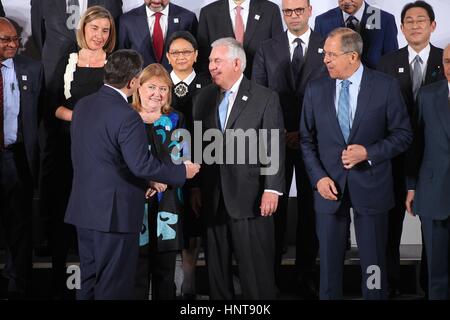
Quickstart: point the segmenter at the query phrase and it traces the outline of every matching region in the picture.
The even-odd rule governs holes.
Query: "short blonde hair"
[[[104,18],[109,20],[110,24],[110,31],[109,36],[103,48],[106,53],[111,53],[114,49],[116,42],[116,30],[114,20],[111,14],[108,10],[101,6],[92,6],[87,9],[80,19],[79,28],[76,33],[77,42],[79,47],[82,48],[87,49],[88,47],[85,37],[85,28],[86,24],[94,20]]]
[[[161,109],[161,114],[169,114],[173,110],[171,106],[172,98],[172,90],[173,84],[168,72],[162,65],[157,63],[153,63],[148,65],[147,67],[143,69],[140,75],[139,82],[140,86],[141,86],[150,79],[155,77],[163,81],[167,85],[169,89],[168,96],[168,100],[166,104]],[[136,90],[133,95],[132,107],[138,112],[142,111],[142,106],[140,97],[138,89]]]

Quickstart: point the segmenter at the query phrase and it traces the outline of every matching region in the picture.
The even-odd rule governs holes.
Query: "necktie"
[[[414,100],[416,100],[418,92],[422,84],[423,75],[421,65],[423,61],[422,60],[419,55],[416,55],[416,56],[413,61],[412,78],[412,82],[413,88],[412,86],[413,92]]]
[[[226,91],[222,100],[219,105],[218,112],[219,110],[219,118],[222,131],[226,130],[225,129],[225,123],[228,110],[229,101],[229,97],[232,92],[230,91]]]
[[[4,99],[3,88],[3,76],[1,71],[3,67],[3,64],[0,63],[0,151],[4,149],[4,102],[3,97]]]
[[[163,35],[160,23],[160,19],[162,15],[162,13],[157,11],[154,15],[155,19],[154,23],[153,32],[152,38],[155,55],[156,58],[158,63],[160,63],[163,55],[163,50],[164,44]]]
[[[353,16],[349,16],[346,21],[346,27],[351,29],[357,32],[359,32],[359,23],[358,19]]]
[[[299,38],[297,38],[293,41],[297,43],[297,45],[294,50],[292,60],[291,62],[293,74],[294,76],[294,80],[297,85],[301,71],[304,62],[303,49],[302,45],[303,41]]]
[[[241,6],[237,6],[236,8],[235,27],[235,39],[242,44],[243,44],[244,38],[244,26],[243,19],[241,13],[242,8]]]
[[[338,102],[338,119],[339,123],[345,142],[348,142],[348,138],[350,133],[350,112],[349,114],[350,104],[349,90],[350,80],[343,80],[341,83],[341,89]]]

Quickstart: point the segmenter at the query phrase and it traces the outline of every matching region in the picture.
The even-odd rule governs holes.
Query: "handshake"
[[[158,192],[164,192],[167,188],[167,184],[151,181],[147,190],[145,196],[147,199],[151,197],[157,193]],[[186,170],[186,178],[189,179],[193,178],[199,171],[200,169],[200,165],[198,164],[193,163],[190,161],[185,161],[184,163]]]

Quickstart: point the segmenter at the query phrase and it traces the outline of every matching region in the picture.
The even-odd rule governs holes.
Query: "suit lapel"
[[[411,73],[409,61],[409,56],[408,47],[405,47],[399,50],[399,54],[398,61],[395,61],[394,64],[395,72],[397,72],[399,81],[401,83],[402,87],[409,88],[410,88],[410,92],[407,93],[412,95],[412,86]]]
[[[308,48],[305,58],[305,61],[302,72],[302,79],[308,79],[311,72],[313,72],[314,68],[316,68],[317,64],[313,63],[313,59],[318,59],[319,51],[319,49],[322,49],[322,41],[320,37],[313,31],[312,31],[310,36]],[[322,57],[322,54],[320,54],[320,57]]]
[[[247,104],[248,100],[251,98],[250,87],[250,81],[248,80],[244,77],[239,87],[239,89],[237,93],[236,98],[232,107],[231,112],[226,125],[226,129],[227,129],[231,128],[236,120],[244,109]]]
[[[431,48],[428,60],[424,85],[430,84],[439,80],[440,80],[440,76],[443,71],[441,68],[442,60],[442,56],[437,49],[437,48],[432,45],[430,45]]]
[[[341,131],[338,120],[337,116],[335,103],[336,87],[336,80],[334,79],[328,78],[328,82],[324,88],[324,92],[328,92],[332,94],[322,94],[323,99],[323,103],[326,109],[326,114],[328,115],[331,129],[334,133],[334,135],[339,135],[345,145],[344,138]]]
[[[290,46],[287,31],[280,37],[276,37],[277,41],[273,42],[274,48],[273,46],[273,51],[280,54],[273,57],[275,59],[275,63],[280,66],[286,66],[286,71],[282,72],[286,77],[286,83],[289,84],[292,91],[296,91],[292,68],[291,67]]]
[[[261,13],[260,6],[259,2],[258,2],[254,0],[250,2],[249,13],[247,21],[246,29],[244,35],[244,48],[246,48],[249,44],[258,25],[259,21],[261,18]]]
[[[447,81],[443,81],[443,84],[440,90],[436,92],[434,106],[436,110],[444,130],[446,133],[449,140],[450,138],[450,111],[448,97],[449,97],[448,86]]]
[[[223,0],[222,2],[221,9],[216,16],[218,23],[219,24],[216,24],[222,28],[224,28],[228,30],[224,30],[224,34],[228,34],[229,36],[234,38],[235,37],[232,23],[230,15],[230,10],[228,0]],[[218,30],[215,32],[222,33],[222,30]],[[244,37],[245,39],[245,34]]]
[[[24,120],[28,113],[27,107],[33,105],[29,103],[29,96],[32,88],[30,86],[31,81],[30,77],[27,73],[25,65],[21,63],[20,59],[13,59],[17,82],[19,87],[20,97],[20,111]]]
[[[367,68],[365,68],[363,74],[361,81],[360,90],[358,96],[357,102],[357,106],[353,122],[352,129],[351,129],[348,141],[351,142],[352,138],[356,133],[365,113],[367,109],[370,105],[371,91],[371,77],[369,72]]]
[[[152,36],[151,36],[148,24],[147,14],[146,9],[146,5],[144,4],[139,8],[138,13],[138,17],[135,22],[136,26],[136,30],[140,30],[139,34],[140,33],[146,48],[150,55],[152,59],[152,61],[156,61],[156,59],[152,42]]]

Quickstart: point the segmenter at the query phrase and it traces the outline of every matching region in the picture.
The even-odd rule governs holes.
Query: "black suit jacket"
[[[280,102],[283,112],[285,127],[288,132],[298,131],[303,97],[307,83],[311,80],[326,74],[326,69],[323,60],[323,54],[321,49],[323,48],[323,39],[317,32],[312,32],[309,40],[309,44],[301,74],[299,85],[296,86],[292,72],[290,54],[287,32],[286,32],[263,42],[255,55],[252,73],[252,80],[275,91],[279,94]]]
[[[16,74],[20,92],[20,113],[21,127],[28,165],[34,181],[36,182],[38,178],[39,150],[38,145],[38,137],[39,109],[42,101],[43,67],[41,63],[20,55],[16,55],[13,59]]]
[[[410,116],[412,116],[414,111],[414,99],[412,89],[411,71],[410,69],[408,47],[406,46],[398,50],[387,54],[382,57],[379,64],[378,69],[379,70],[392,76],[398,79],[402,93],[404,99]],[[432,45],[431,46],[430,55],[429,55],[425,77],[423,85],[427,85],[445,78],[442,62],[443,50]]]
[[[144,66],[157,62],[155,55],[149,28],[145,4],[126,13],[120,18],[119,37],[119,48],[133,49],[137,51],[143,56],[144,62]],[[188,31],[195,36],[197,32],[198,21],[194,13],[170,2],[169,6],[168,27],[165,39],[167,41],[172,33],[178,31]],[[165,47],[161,63],[169,72],[172,69],[168,62],[166,55],[167,48]]]
[[[249,80],[244,77],[241,83],[231,112],[227,122],[227,129],[257,130],[257,135],[259,129],[274,129],[279,130],[279,139],[276,141],[278,145],[279,164],[277,173],[270,175],[260,175],[263,164],[258,160],[256,164],[249,164],[248,152],[245,156],[245,164],[237,164],[237,156],[243,156],[243,150],[234,150],[234,164],[202,164],[199,181],[202,190],[203,208],[204,212],[208,218],[213,218],[217,213],[219,205],[219,200],[222,195],[226,209],[232,218],[239,219],[260,216],[260,203],[262,194],[265,189],[275,190],[279,192],[284,192],[285,185],[284,176],[284,128],[281,109],[279,104],[278,97],[276,93]],[[220,102],[220,89],[215,85],[211,84],[203,89],[193,98],[193,115],[194,121],[202,121],[202,131],[220,128],[218,117],[218,106]],[[267,148],[276,152],[270,138],[270,131]],[[226,146],[231,140],[223,135]],[[225,151],[230,155],[230,150]]]
[[[279,7],[275,3],[265,0],[251,0],[248,19],[244,36],[244,47],[247,59],[247,66],[245,72],[246,77],[250,79],[252,72],[253,58],[262,41],[269,39],[283,32],[283,29]],[[234,33],[231,19],[228,0],[218,0],[202,8],[200,12],[198,33],[197,38],[199,45],[199,65],[200,71],[204,72],[208,71],[208,60],[211,49],[211,43],[220,38],[227,37],[234,37]]]
[[[67,26],[67,21],[71,13],[67,13],[66,4],[66,0],[31,0],[31,12],[32,36],[41,55],[45,71],[46,84],[47,88],[53,92],[57,92],[58,89],[63,86],[63,80],[56,78],[56,75],[63,74],[69,54],[78,50],[76,38],[75,30],[70,30]],[[122,14],[122,0],[88,0],[88,7],[96,5],[100,5],[108,9],[116,21],[118,17]],[[63,72],[57,72],[57,68],[62,68]]]

